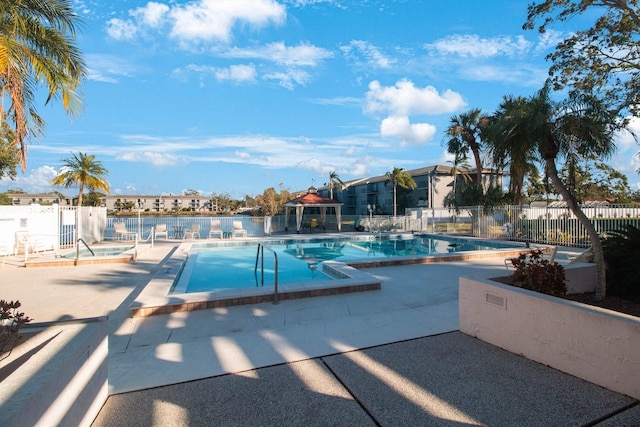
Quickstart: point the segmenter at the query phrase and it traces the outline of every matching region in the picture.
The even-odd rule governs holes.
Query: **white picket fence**
[[[58,251],[62,249],[74,248],[80,238],[89,244],[101,241],[106,224],[106,208],[83,207],[79,210],[75,207],[63,207],[56,204],[50,205],[43,205],[33,204],[26,206],[0,206],[0,252],[12,255],[28,252]]]

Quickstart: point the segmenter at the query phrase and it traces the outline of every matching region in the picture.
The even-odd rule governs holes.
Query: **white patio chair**
[[[232,238],[233,238],[237,236],[243,237],[247,237],[247,231],[243,228],[242,221],[238,221],[234,220],[232,223]]]
[[[128,231],[124,222],[116,222],[113,224],[114,226],[116,240],[117,239],[125,240],[136,235],[137,235],[137,233],[132,231]]]
[[[195,239],[197,234],[197,238],[201,238],[200,233],[200,225],[196,223],[192,224],[190,229],[185,230],[184,234],[184,238],[186,239],[191,238],[191,239]]]
[[[209,234],[209,238],[211,238],[215,236],[219,236],[221,240],[223,237],[223,231],[221,228],[221,221],[218,219],[211,219],[211,222]]]
[[[157,239],[162,236],[164,236],[167,240],[168,238],[168,229],[166,224],[160,223],[155,226],[155,238]]]

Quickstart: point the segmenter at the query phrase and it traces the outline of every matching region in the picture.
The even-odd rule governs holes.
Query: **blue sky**
[[[85,55],[89,73],[82,87],[85,110],[71,121],[58,103],[37,107],[47,123],[46,135],[29,146],[27,171],[14,181],[0,181],[0,191],[18,188],[30,192],[46,192],[56,189],[47,184],[60,170],[61,160],[80,151],[95,155],[109,171],[111,194],[179,194],[189,189],[207,193],[227,193],[236,198],[259,194],[269,186],[295,191],[324,184],[333,170],[344,180],[383,174],[395,167],[411,169],[450,161],[443,146],[444,132],[452,116],[477,107],[493,113],[505,94],[530,96],[543,85],[549,65],[543,57],[577,25],[589,21],[589,15],[541,35],[536,31],[522,31],[528,1],[498,0],[483,2],[472,0],[286,0],[243,0],[105,1],[79,0],[73,3],[84,23],[77,42]],[[617,139],[618,153],[607,162],[627,175],[634,189],[638,186],[638,146],[628,134]],[[74,194],[78,189],[63,190],[64,194]]]

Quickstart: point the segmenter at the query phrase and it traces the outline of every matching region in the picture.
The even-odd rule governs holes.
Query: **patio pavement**
[[[22,310],[38,323],[109,315],[109,379],[111,396],[94,422],[94,426],[145,425],[402,425],[575,425],[640,426],[640,407],[636,401],[515,355],[458,332],[458,276],[483,278],[506,274],[502,258],[440,264],[418,265],[366,269],[384,281],[380,291],[216,309],[131,319],[127,308],[175,246],[165,242],[143,252],[136,263],[59,267],[21,268],[19,258],[10,258],[2,269],[2,298],[22,301]],[[568,248],[559,252],[559,262],[567,259]]]

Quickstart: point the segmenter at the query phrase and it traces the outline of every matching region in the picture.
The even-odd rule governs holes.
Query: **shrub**
[[[625,224],[622,229],[608,232],[608,238],[604,239],[602,245],[606,263],[607,285],[607,294],[617,296],[640,303],[640,229],[630,224]]]
[[[564,268],[556,262],[552,263],[543,258],[543,252],[540,250],[533,250],[528,253],[523,253],[517,258],[512,259],[511,261],[515,269],[512,278],[515,285],[527,289],[554,296],[564,296],[567,292]]]
[[[18,301],[12,301],[8,302],[4,300],[0,300],[0,352],[10,351],[13,347],[21,338],[18,332],[21,326],[32,321],[22,312],[17,311],[22,304]]]

